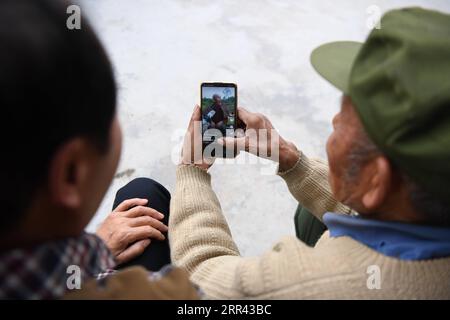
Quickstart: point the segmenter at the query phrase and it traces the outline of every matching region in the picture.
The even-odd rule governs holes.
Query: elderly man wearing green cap
[[[323,45],[312,52],[312,64],[322,76],[343,92],[341,111],[333,119],[333,132],[327,142],[328,162],[310,159],[290,143],[279,137],[279,174],[286,182],[292,195],[326,225],[328,229],[313,248],[293,237],[285,237],[268,252],[259,257],[245,258],[240,256],[211,185],[206,163],[192,164],[191,159],[192,150],[184,147],[182,164],[177,168],[177,186],[171,202],[170,237],[173,261],[191,272],[191,278],[211,298],[325,298],[450,299],[450,15],[418,8],[389,11],[382,17],[380,29],[373,30],[365,43],[337,42]],[[238,114],[250,129],[273,129],[267,117],[240,109]],[[244,137],[231,141],[248,151],[248,138]],[[200,119],[200,110],[196,107],[188,133],[194,133],[193,121]]]

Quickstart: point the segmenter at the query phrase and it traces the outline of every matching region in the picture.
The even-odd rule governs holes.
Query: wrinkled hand
[[[250,112],[243,108],[238,107],[238,117],[246,126],[246,130],[243,136],[234,138],[228,137],[218,140],[221,144],[225,145],[227,149],[233,147],[239,151],[246,151],[260,157],[273,160],[279,162],[280,171],[284,171],[294,166],[299,157],[299,152],[293,143],[287,141],[281,137],[268,118],[264,114]]]
[[[163,232],[168,232],[168,227],[160,221],[164,215],[153,209],[145,206],[149,200],[136,198],[126,200],[117,206],[117,208],[111,213],[108,216],[98,229],[96,233],[105,243],[115,257],[118,264],[124,263],[141,254],[150,243],[151,239],[164,240]]]

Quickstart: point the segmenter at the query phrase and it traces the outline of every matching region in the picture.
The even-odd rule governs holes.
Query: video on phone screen
[[[236,125],[236,93],[235,87],[202,87],[202,101],[201,105],[202,113],[202,123],[203,143],[212,143],[219,135],[217,130],[219,130],[222,136],[232,135]]]

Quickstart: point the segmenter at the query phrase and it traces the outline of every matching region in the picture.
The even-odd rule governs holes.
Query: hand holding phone
[[[297,162],[300,156],[300,153],[294,144],[281,137],[268,118],[260,113],[252,113],[243,108],[238,108],[240,119],[245,126],[246,130],[244,135],[240,137],[226,137],[220,143],[224,145],[229,149],[234,147],[237,153],[240,151],[246,151],[259,157],[272,160],[279,163],[279,167],[280,171],[284,171],[293,167]]]

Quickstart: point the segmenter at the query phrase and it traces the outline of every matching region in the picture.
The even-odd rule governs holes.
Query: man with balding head
[[[209,120],[209,128],[214,128],[222,131],[222,134],[225,135],[225,126],[224,122],[225,118],[225,113],[223,109],[222,99],[220,95],[215,93],[212,97],[213,103],[211,106],[209,106],[205,113],[206,114],[210,114],[212,115]]]

